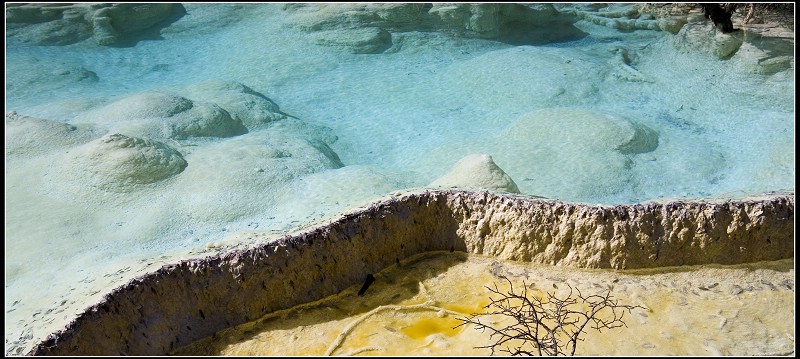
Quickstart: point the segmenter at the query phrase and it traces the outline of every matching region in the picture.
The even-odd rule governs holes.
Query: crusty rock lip
[[[794,193],[774,194],[756,198],[721,201],[681,201],[609,206],[570,203],[497,193],[450,190],[427,190],[402,195],[372,203],[367,208],[346,214],[329,224],[252,248],[234,251],[201,259],[184,260],[138,277],[112,291],[99,303],[87,309],[60,331],[52,334],[30,351],[28,355],[160,355],[225,328],[251,321],[268,313],[326,297],[362,281],[364,277],[414,254],[436,250],[458,250],[506,259],[575,267],[627,269],[714,263],[732,264],[793,258]]]

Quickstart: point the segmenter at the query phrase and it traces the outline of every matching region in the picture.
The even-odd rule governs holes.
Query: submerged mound
[[[25,157],[37,155],[57,149],[66,148],[87,142],[94,138],[94,134],[91,130],[79,128],[68,123],[20,115],[15,112],[10,112],[5,115],[5,147],[7,156],[20,156]]]
[[[522,115],[504,131],[498,140],[509,158],[504,163],[510,173],[517,177],[527,179],[522,189],[537,193],[551,192],[568,184],[566,192],[571,196],[610,193],[624,188],[634,175],[631,171],[632,163],[631,155],[654,151],[658,145],[658,136],[656,132],[644,125],[636,123],[624,117],[608,113],[564,108],[538,110]],[[563,130],[565,126],[570,127],[568,131]]]
[[[622,116],[605,112],[568,108],[548,108],[530,112],[520,116],[498,135],[488,137],[484,140],[472,143],[445,146],[434,151],[427,160],[432,163],[446,163],[476,151],[490,153],[503,166],[503,170],[517,180],[516,184],[522,193],[545,196],[549,198],[580,198],[610,196],[632,186],[638,173],[634,171],[634,164],[640,160],[637,156],[657,150],[659,145],[658,133],[647,126]]]
[[[186,168],[187,164],[180,152],[160,142],[117,134],[110,134],[77,148],[71,155],[73,162],[71,168],[86,172],[85,176],[76,176],[82,180],[86,180],[94,187],[113,192],[128,192],[136,189],[138,185],[153,183],[166,179],[180,173]]]
[[[636,123],[622,116],[602,112],[561,108],[538,110],[522,115],[510,126],[505,131],[502,136],[510,140],[522,142],[526,140],[541,143],[551,139],[551,143],[557,146],[582,147],[584,146],[607,151],[616,151],[622,154],[636,154],[654,151],[658,146],[658,135],[655,131],[644,125]],[[564,125],[580,130],[574,131],[564,131]]]
[[[125,97],[106,106],[97,113],[98,117],[102,117],[112,121],[116,119],[122,120],[133,119],[140,119],[166,117],[171,117],[185,111],[190,110],[193,106],[192,101],[182,97],[164,93],[152,92],[148,92]]]
[[[115,132],[130,134],[134,136],[147,137],[161,140],[170,139],[185,139],[191,137],[228,137],[242,134],[248,132],[239,119],[234,119],[224,110],[215,104],[196,101],[172,94],[157,92],[147,92],[128,96],[85,114],[81,120],[107,124]]]
[[[262,94],[243,84],[233,81],[212,80],[181,87],[170,87],[162,90],[145,92],[128,95],[88,111],[78,116],[76,120],[107,125],[115,132],[161,140],[172,139],[182,140],[194,137],[229,137],[241,135],[250,131],[264,129],[274,122],[290,117],[281,111],[276,103]]]
[[[262,131],[254,132],[195,148],[186,157],[192,165],[175,181],[176,193],[185,194],[175,199],[174,207],[184,209],[191,217],[199,220],[224,223],[245,216],[264,212],[274,205],[285,190],[285,186],[295,179],[330,169],[343,168],[343,163],[318,131],[298,123],[297,128],[274,126]],[[186,195],[196,193],[203,196]],[[285,121],[301,122],[291,119]]]
[[[348,48],[352,53],[359,54],[363,54],[380,53],[392,46],[392,35],[387,31],[377,27],[365,27],[363,28],[326,30],[313,33],[312,37],[318,45],[327,46],[335,46]]]
[[[197,100],[215,104],[227,111],[234,120],[240,122],[250,131],[264,127],[270,123],[287,117],[271,99],[243,84],[232,81],[213,80],[187,86],[184,90],[178,89],[178,93],[185,93],[186,97]]]

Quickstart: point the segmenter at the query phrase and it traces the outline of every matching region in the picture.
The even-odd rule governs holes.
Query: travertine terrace
[[[365,276],[411,255],[432,250],[466,251],[505,259],[584,268],[628,269],[713,263],[731,264],[792,258],[793,254],[794,212],[794,193],[724,201],[679,201],[611,206],[568,203],[513,195],[453,190],[426,190],[395,196],[345,214],[331,223],[258,246],[200,259],[182,261],[141,276],[114,290],[100,303],[88,308],[63,330],[52,335],[33,349],[31,355],[151,355],[162,354],[228,327],[250,321],[267,313],[329,296],[363,280]]]

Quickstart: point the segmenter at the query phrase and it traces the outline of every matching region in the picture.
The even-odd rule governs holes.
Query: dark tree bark
[[[754,14],[755,7],[754,3],[749,3],[748,6],[748,11],[743,21],[743,24],[748,24],[749,22],[752,18]]]
[[[730,33],[740,30],[738,29],[734,29],[731,18],[736,8],[737,4],[735,3],[729,3],[721,4],[715,3],[713,4],[704,3],[700,4],[704,11],[704,16],[712,21],[717,29],[724,33]]]
[[[724,33],[734,32],[734,30],[731,18],[737,4],[729,3],[726,4],[701,4],[704,10],[704,14],[707,19],[711,19],[715,26]]]

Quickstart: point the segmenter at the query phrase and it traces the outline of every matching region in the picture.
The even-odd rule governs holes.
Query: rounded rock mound
[[[455,187],[471,189],[484,189],[508,192],[513,193],[520,193],[516,183],[495,163],[490,155],[484,154],[471,154],[463,158],[456,163],[450,172],[432,182],[429,186],[434,187]]]
[[[108,46],[126,44],[141,37],[142,33],[148,31],[155,31],[166,25],[170,18],[186,11],[180,4],[159,3],[153,4],[118,3],[114,4],[28,3],[11,4],[6,7],[6,15],[8,40],[29,44],[42,45],[67,45],[93,38],[100,45]]]
[[[115,116],[126,119],[136,119],[166,117],[171,117],[177,114],[188,110],[192,108],[193,104],[191,100],[178,96],[170,94],[155,92],[147,92],[126,97],[114,102],[103,108],[102,112],[108,117]]]
[[[117,134],[109,134],[80,147],[73,153],[75,164],[71,167],[85,170],[89,173],[85,177],[93,187],[113,192],[129,192],[136,189],[140,185],[158,182],[180,173],[188,166],[181,153],[167,145],[156,141]]]
[[[530,112],[519,117],[505,132],[504,137],[520,141],[535,139],[546,143],[550,142],[557,146],[576,147],[589,146],[604,150],[613,150],[623,154],[634,154],[650,152],[658,148],[658,133],[645,125],[637,123],[625,117],[603,112],[562,108],[550,108]],[[574,131],[564,131],[565,125],[575,129]]]
[[[520,192],[525,194],[578,201],[582,198],[591,197],[616,200],[617,196],[637,190],[642,165],[660,147],[658,132],[642,123],[614,113],[565,107],[561,108],[544,108],[522,114],[495,135],[484,137],[477,141],[446,145],[433,150],[425,160],[432,167],[440,167],[444,164],[449,164],[471,153],[489,153],[502,164],[503,170],[517,180],[516,184]]]
[[[272,122],[283,119],[287,116],[281,112],[278,105],[269,98],[247,86],[234,81],[211,80],[189,86],[179,92],[196,101],[203,101],[216,104],[229,113],[230,117],[235,121],[239,121],[249,130],[264,128]]]
[[[530,112],[522,115],[502,133],[498,142],[504,154],[515,154],[507,160],[506,169],[526,180],[522,189],[523,193],[549,193],[548,197],[557,194],[569,198],[590,195],[611,195],[631,185],[634,174],[631,170],[632,161],[636,155],[653,151],[658,147],[658,135],[655,130],[622,116],[603,112],[566,108],[551,108]],[[568,190],[562,190],[566,184]]]
[[[106,123],[110,125],[112,131],[136,136],[160,139],[185,139],[191,137],[229,137],[243,134],[248,131],[242,124],[240,120],[231,118],[230,114],[216,104],[193,101],[184,97],[172,94],[157,92],[145,92],[123,98],[84,115],[83,120],[100,123]]]
[[[87,142],[93,138],[93,134],[90,130],[79,128],[68,123],[21,115],[14,112],[10,112],[5,115],[6,123],[6,141],[5,148],[7,157],[12,156],[28,157],[41,154],[61,148],[66,148]]]

